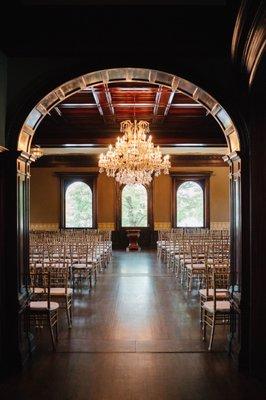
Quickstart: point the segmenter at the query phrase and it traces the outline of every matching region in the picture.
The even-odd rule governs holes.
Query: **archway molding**
[[[156,70],[140,68],[114,68],[89,73],[70,80],[57,87],[40,100],[27,116],[19,133],[17,145],[17,150],[30,154],[31,143],[35,132],[44,117],[55,107],[67,98],[79,91],[88,87],[111,83],[124,82],[143,82],[156,85],[161,85],[169,88],[174,92],[177,90],[201,104],[214,118],[220,126],[225,136],[228,145],[229,153],[239,152],[240,148],[240,141],[237,129],[234,123],[224,107],[209,94],[198,86],[185,79],[172,74]]]
[[[164,86],[171,89],[173,93],[178,91],[188,96],[203,106],[213,117],[219,125],[225,136],[228,148],[228,153],[223,160],[228,163],[230,168],[230,205],[231,257],[231,275],[232,303],[239,315],[232,325],[230,345],[236,359],[242,349],[240,343],[240,324],[245,324],[241,318],[240,295],[242,283],[242,271],[245,261],[242,257],[242,236],[244,232],[242,228],[242,210],[243,198],[241,183],[240,137],[237,128],[230,115],[220,103],[207,92],[195,84],[183,78],[176,75],[152,69],[124,67],[100,70],[81,75],[62,84],[51,91],[37,103],[26,118],[18,134],[17,149],[21,162],[17,171],[24,186],[29,179],[30,162],[34,159],[31,155],[31,144],[36,130],[43,119],[55,107],[67,98],[87,87],[95,87],[103,84],[127,82],[138,82]],[[245,143],[245,132],[240,131],[244,138]],[[28,226],[27,220],[22,227]],[[24,171],[20,169],[25,165]],[[28,256],[24,254],[23,260]]]
[[[11,286],[8,291],[8,299],[2,301],[9,303],[8,314],[3,316],[2,323],[4,340],[2,346],[4,362],[11,364],[16,359],[16,366],[24,362],[32,348],[23,334],[25,326],[25,312],[29,297],[26,278],[28,271],[29,243],[29,199],[30,165],[34,158],[31,154],[31,146],[35,131],[45,116],[49,115],[50,111],[68,97],[79,91],[88,87],[117,82],[138,82],[164,86],[170,88],[173,92],[178,91],[192,98],[206,108],[220,126],[225,136],[228,147],[228,154],[224,157],[224,161],[228,162],[230,167],[230,193],[231,233],[232,246],[231,257],[231,273],[232,302],[236,301],[236,307],[241,315],[241,309],[238,303],[240,296],[233,297],[235,291],[238,295],[241,290],[242,252],[242,205],[240,143],[240,138],[236,127],[231,117],[219,102],[209,94],[198,86],[185,79],[172,74],[150,69],[136,68],[113,68],[85,74],[64,83],[52,90],[35,105],[27,116],[21,128],[15,131],[11,130],[12,136],[10,140],[13,144],[17,143],[15,151],[5,151],[1,159],[3,180],[5,187],[2,203],[3,215],[8,224],[8,228],[3,225],[2,229],[6,242],[6,246],[2,251],[3,255],[2,260],[9,260],[4,262],[5,274],[5,279],[0,282],[6,290],[6,282]],[[240,332],[239,324],[244,325],[247,321],[248,315],[232,325],[230,345],[236,358],[239,358],[239,354],[242,349],[238,332]],[[10,357],[9,349],[4,347],[5,339],[9,338],[14,354]],[[248,330],[245,328],[246,340],[248,340]],[[9,332],[13,332],[12,341]]]

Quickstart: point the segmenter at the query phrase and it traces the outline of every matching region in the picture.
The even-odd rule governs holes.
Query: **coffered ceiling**
[[[128,83],[115,83],[102,85],[85,89],[65,100],[51,111],[50,115],[46,116],[38,128],[33,143],[46,147],[60,147],[73,146],[79,147],[86,146],[99,147],[114,143],[119,134],[120,122],[127,119],[147,120],[150,124],[150,129],[155,143],[164,146],[226,147],[226,142],[224,136],[217,123],[204,107],[192,99],[178,91],[173,91],[160,85],[152,85],[144,83],[132,82]]]

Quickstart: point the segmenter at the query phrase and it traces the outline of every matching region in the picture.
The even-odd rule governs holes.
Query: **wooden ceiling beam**
[[[97,107],[100,114],[103,118],[104,122],[106,122],[105,119],[104,113],[96,90],[94,87],[91,87],[92,93]]]
[[[75,137],[72,142],[66,141],[62,139],[56,137],[48,140],[38,139],[37,137],[33,144],[37,144],[43,147],[67,147],[65,146],[78,147],[86,146],[95,147],[100,147],[102,146],[107,147],[110,143],[115,144],[117,138],[85,138]],[[182,146],[199,147],[224,147],[227,145],[216,138],[206,140],[203,136],[200,138],[194,139],[189,137],[175,138],[164,138],[166,139],[158,138],[154,139],[153,141],[155,145],[159,145],[162,147],[177,147]]]
[[[175,94],[175,91],[172,91],[169,95],[168,103],[167,103],[164,113],[164,118],[166,118],[170,108],[172,104],[173,99]]]
[[[153,109],[153,113],[154,117],[153,118],[153,123],[156,119],[156,117],[158,113],[160,103],[162,95],[163,89],[162,85],[159,85],[158,90],[156,94],[154,107]]]
[[[149,107],[153,108],[153,114],[157,114],[159,105],[162,106],[166,106],[169,104],[159,104],[159,100],[157,103],[152,102],[138,103],[137,104],[131,103],[126,103],[107,101],[110,109],[110,111],[114,116],[115,110],[114,112],[114,107],[131,107],[135,106],[137,108],[145,107]],[[95,103],[64,103],[55,108],[60,109],[80,109],[93,108],[97,108],[97,104]],[[186,103],[180,104],[173,103],[170,105],[174,108],[181,108],[179,109],[186,108],[192,108],[190,109],[197,108],[205,108],[200,104],[189,104],[191,103],[184,104]],[[111,96],[110,92],[109,93]]]
[[[59,115],[58,116],[62,117],[62,113],[58,107],[56,107],[58,106],[54,107],[55,112]]]
[[[75,94],[56,107],[51,113],[51,117],[46,116],[38,128],[34,140],[36,144],[51,146],[56,145],[62,146],[73,145],[107,145],[115,140],[119,131],[119,123],[126,119],[136,118],[150,121],[153,136],[156,144],[175,146],[181,144],[209,146],[215,145],[222,146],[226,145],[225,140],[220,128],[211,115],[206,116],[205,108],[194,100],[183,94],[160,85],[152,87],[148,86],[143,87],[135,83],[130,87],[129,83],[118,87],[111,83],[106,83]]]
[[[62,109],[76,109],[97,108],[97,107],[96,103],[62,103],[58,106]]]
[[[109,88],[107,84],[104,84],[104,91],[106,98],[108,106],[110,111],[113,116],[115,115],[115,112],[114,107],[112,102],[112,98]]]
[[[109,89],[108,84],[104,84],[103,86],[104,88],[104,92],[107,103],[110,113],[112,117],[111,116],[111,120],[115,125],[116,121],[116,118],[115,111],[113,103],[111,94]]]

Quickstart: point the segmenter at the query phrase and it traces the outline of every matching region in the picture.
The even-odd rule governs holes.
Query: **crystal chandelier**
[[[133,121],[128,120],[121,122],[120,130],[123,134],[123,136],[117,138],[117,141],[114,147],[110,144],[108,150],[105,154],[100,154],[99,165],[100,173],[106,170],[107,176],[113,177],[121,184],[141,184],[148,185],[152,180],[153,176],[159,176],[163,170],[163,174],[168,174],[171,166],[169,159],[169,155],[162,156],[159,146],[155,147],[152,141],[151,135],[147,136],[149,132],[149,123],[146,121]]]

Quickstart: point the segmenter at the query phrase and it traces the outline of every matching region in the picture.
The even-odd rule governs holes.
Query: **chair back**
[[[230,276],[230,272],[228,268],[215,268],[214,266],[213,271],[213,286],[214,294],[213,292],[214,310],[215,313],[216,309],[216,304],[218,299],[217,297],[218,289],[227,289],[229,288]]]
[[[46,300],[47,302],[47,306],[48,310],[50,310],[51,296],[50,290],[51,286],[51,276],[50,271],[45,270],[47,269],[42,270],[39,268],[31,268],[30,270],[29,281],[29,287],[31,291],[33,296],[36,295],[40,296]]]
[[[50,264],[49,268],[50,284],[50,288],[64,288],[65,294],[67,294],[67,292],[69,284],[69,269],[67,264],[63,266],[59,266],[56,264]]]

